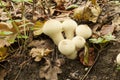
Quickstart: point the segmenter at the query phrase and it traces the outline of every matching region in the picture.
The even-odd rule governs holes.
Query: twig
[[[100,49],[102,50],[99,50],[94,62],[94,63],[89,69],[86,73],[80,80],[85,80],[85,79],[90,72],[91,70],[94,66],[98,59],[100,54],[104,49]]]
[[[25,66],[27,63],[28,62],[33,58],[29,58],[29,59],[25,61],[20,64],[20,70],[19,70],[17,75],[16,76],[14,80],[18,80],[17,79],[19,76],[22,70]]]

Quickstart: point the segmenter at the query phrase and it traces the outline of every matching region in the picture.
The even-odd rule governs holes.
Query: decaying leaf
[[[52,52],[52,50],[41,48],[32,48],[32,50],[30,52],[30,56],[31,56],[36,59],[33,60],[37,61],[40,61],[43,57],[48,55],[48,54]]]
[[[115,39],[115,36],[111,34],[109,34],[96,38],[92,38],[88,40],[92,43],[99,44],[103,43],[102,44],[112,41],[116,40]]]
[[[0,20],[4,21],[9,20],[9,18],[7,12],[1,12],[0,16]]]
[[[0,47],[9,46],[10,46],[10,44],[14,43],[14,41],[17,35],[16,34],[13,28],[12,24],[5,22],[0,22],[0,40],[1,44],[0,42]]]
[[[97,4],[92,4],[92,2],[91,1],[87,1],[87,3],[75,9],[74,12],[73,17],[77,20],[87,21],[91,21],[95,23],[97,20],[101,12],[101,10],[100,6],[96,3]]]
[[[6,47],[2,47],[1,49],[0,47],[0,63],[2,61],[8,56],[7,49]]]
[[[80,52],[79,57],[80,55],[80,61],[83,65],[88,66],[92,66],[94,63],[95,56],[94,52],[94,48],[89,48],[89,49],[86,47],[85,51]]]
[[[57,74],[58,74],[62,73],[61,68],[60,70],[59,66],[55,65],[52,65],[50,61],[51,60],[46,60],[46,61],[45,65],[40,68],[39,74],[40,78],[45,78],[47,80],[58,80]]]
[[[63,6],[63,5],[65,1],[66,0],[55,0],[53,1],[57,3],[57,7],[59,7]]]
[[[78,5],[74,4],[73,4],[69,6],[65,9],[68,10],[73,9],[78,7]]]
[[[102,35],[112,34],[114,32],[115,26],[109,25],[105,25],[101,27],[103,28],[100,30],[101,35]]]
[[[4,80],[5,76],[7,75],[7,71],[5,69],[1,69],[3,70],[0,70],[0,80]]]
[[[34,26],[33,29],[33,33],[35,36],[38,35],[42,34],[42,29],[45,22],[46,21],[40,21],[42,22],[38,21],[37,21]]]
[[[112,25],[117,27],[114,29],[117,31],[120,31],[120,16],[118,15],[116,15],[114,19],[112,21]]]
[[[51,41],[47,39],[48,40],[34,40],[27,46],[29,47],[42,48],[49,49],[53,49],[53,45],[50,44],[52,44]]]

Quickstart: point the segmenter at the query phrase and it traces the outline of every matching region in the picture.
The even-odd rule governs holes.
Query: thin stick
[[[97,61],[99,57],[100,53],[101,52],[105,49],[100,49],[102,50],[98,51],[98,53],[95,59],[95,61],[93,65],[92,65],[86,73],[80,80],[85,80],[85,79],[93,67]]]

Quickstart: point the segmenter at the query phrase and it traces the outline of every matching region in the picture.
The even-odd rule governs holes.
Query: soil
[[[58,80],[120,80],[120,70],[117,69],[117,66],[115,60],[118,53],[120,53],[120,43],[119,41],[115,41],[117,42],[112,42],[103,49],[100,53],[96,52],[95,54],[96,56],[99,55],[96,62],[95,63],[92,67],[89,67],[85,66],[81,63],[80,62],[79,58],[75,59],[76,60],[71,60],[64,57],[58,54],[58,58],[63,59],[64,59],[63,64],[61,64],[60,68],[62,71],[62,73],[58,74]],[[45,80],[44,78],[40,78],[39,74],[40,68],[44,65],[45,61],[45,59],[43,59],[39,62],[35,62],[34,59],[29,56],[28,55],[28,54],[31,49],[26,44],[25,48],[24,46],[20,46],[19,49],[15,47],[19,46],[14,44],[11,46],[14,46],[15,52],[12,52],[4,61],[0,62],[0,80]],[[39,36],[39,37],[33,39],[36,39],[41,40],[41,37],[45,39],[43,40],[47,40],[50,41],[50,44],[53,45],[52,47],[54,47],[54,44],[53,43],[48,37]],[[120,39],[120,31],[116,33],[115,33],[117,37],[118,40]],[[53,55],[50,55],[49,58],[52,58]],[[85,73],[90,72],[87,74]],[[83,77],[86,76],[85,78]],[[53,62],[55,62],[54,60]]]
[[[43,60],[40,62],[36,62],[28,56],[27,55],[28,51],[24,51],[26,52],[22,54],[21,53],[17,53],[10,57],[8,61],[5,61],[1,63],[0,70],[1,72],[4,68],[6,73],[7,71],[7,75],[6,75],[4,80],[46,80],[44,79],[40,79],[39,76],[39,72],[40,66],[42,66],[44,62],[44,60]],[[112,42],[114,43],[109,44],[103,51],[99,53],[99,55],[98,59],[95,64],[92,68],[87,76],[84,80],[119,80],[120,78],[120,71],[116,69],[116,64],[115,62],[116,56],[119,52],[120,54],[120,43],[116,42]],[[83,66],[80,62],[79,59],[73,60],[65,59],[65,63],[61,66],[62,72],[62,73],[58,75],[58,80],[81,80],[86,73],[87,71],[86,69],[90,67]],[[116,38],[120,38],[120,32],[118,32],[117,35],[118,37]],[[98,54],[97,52],[96,54]]]

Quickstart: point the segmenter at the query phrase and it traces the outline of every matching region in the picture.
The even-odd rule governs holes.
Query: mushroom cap
[[[77,23],[73,20],[71,19],[68,19],[64,20],[62,24],[63,30],[64,30],[68,31],[68,29],[71,30],[75,30],[76,26],[77,28]]]
[[[65,39],[61,41],[60,41],[58,45],[58,48],[60,52],[64,55],[70,55],[74,53],[76,51],[74,42],[71,41],[73,40]]]
[[[71,40],[75,43],[76,49],[77,51],[84,47],[84,46],[86,42],[84,38],[80,36],[76,36]]]
[[[116,62],[119,66],[120,64],[120,53],[119,53],[116,58]]]
[[[86,39],[87,39],[92,35],[92,31],[89,27],[88,25],[79,25],[76,29],[76,34],[77,36],[81,36],[85,38]]]
[[[66,38],[68,39],[72,39],[74,37],[74,33],[77,26],[77,24],[74,20],[70,19],[67,19],[63,21],[62,26],[63,30],[65,33]]]
[[[50,37],[56,35],[58,33],[62,32],[62,26],[61,22],[54,19],[49,19],[51,20],[46,21],[43,27],[43,33],[49,36]]]

